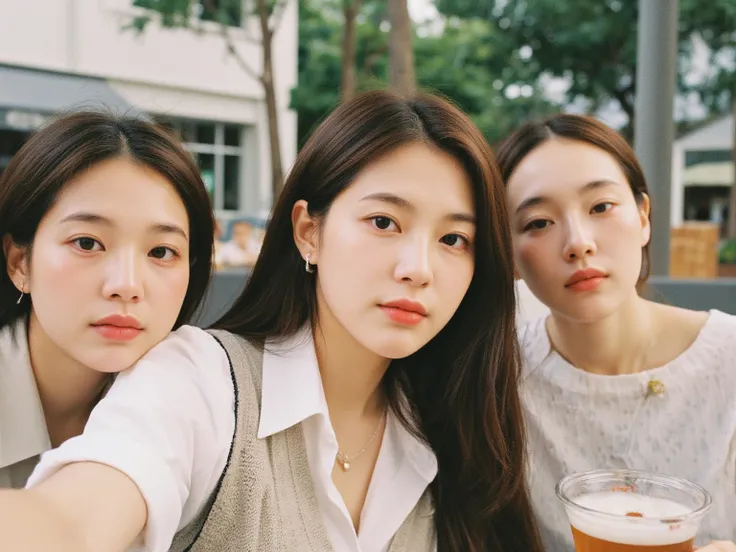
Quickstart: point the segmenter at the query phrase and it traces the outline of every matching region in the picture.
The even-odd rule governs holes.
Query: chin
[[[92,370],[100,373],[113,374],[121,372],[133,366],[139,360],[142,355],[113,355],[108,353],[100,357],[91,358],[87,361],[82,361],[83,364]]]
[[[573,304],[570,302],[561,306],[562,308],[555,309],[558,313],[571,320],[582,323],[594,323],[604,319],[612,315],[619,309],[620,305],[611,303],[612,301],[601,298],[591,299],[593,298],[582,301],[578,301]]]
[[[394,330],[383,339],[371,339],[367,344],[367,348],[380,356],[391,360],[404,358],[413,354],[427,343],[424,341],[420,341],[416,336],[406,335],[402,336],[400,332]]]

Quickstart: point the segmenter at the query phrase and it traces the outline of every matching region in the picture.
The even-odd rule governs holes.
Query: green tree
[[[496,144],[524,121],[559,110],[559,106],[552,103],[545,98],[537,83],[527,77],[528,65],[508,55],[509,49],[505,36],[494,29],[486,21],[454,19],[446,22],[442,34],[417,37],[415,50],[418,80],[422,88],[440,93],[453,101],[469,114],[491,144]]]
[[[435,21],[417,28],[413,41],[417,82],[420,88],[442,94],[457,104],[468,113],[491,143],[495,143],[529,117],[543,115],[559,108],[545,99],[537,86],[528,78],[529,64],[518,59],[512,63],[508,58],[509,46],[504,36],[485,21],[456,19],[445,23],[442,28],[434,28]],[[300,3],[299,84],[292,92],[292,107],[298,112],[299,130],[299,143],[303,144],[311,131],[339,101],[342,51],[341,47],[343,19],[340,0],[304,0]],[[356,22],[357,45],[355,62],[357,90],[388,86],[388,26],[385,0],[363,0]],[[520,90],[516,98],[506,96],[510,84]]]
[[[201,32],[200,22],[204,20],[219,23],[221,35],[225,49],[233,58],[246,75],[258,81],[263,86],[268,125],[273,197],[277,197],[283,184],[283,167],[281,157],[280,138],[272,59],[273,55],[273,38],[284,9],[290,0],[257,0],[247,5],[252,5],[252,12],[243,13],[244,3],[240,0],[134,0],[134,5],[148,10],[133,18],[128,27],[142,33],[152,22],[158,21],[163,28],[189,29],[193,32]],[[256,17],[259,24],[259,33],[257,37],[249,36],[249,40],[258,44],[262,54],[260,71],[256,70],[249,61],[241,55],[231,34],[231,28],[242,26],[243,20],[248,17]]]
[[[298,86],[291,91],[291,107],[298,113],[298,141],[300,148],[311,132],[328,113],[339,103],[342,84],[342,64],[344,57],[344,42],[345,2],[350,0],[301,0],[299,15]],[[362,0],[355,16],[354,86],[357,91],[386,85],[388,40],[386,28],[381,25],[386,18],[384,0]]]
[[[388,7],[390,25],[389,40],[389,51],[390,85],[401,94],[412,94],[416,92],[417,82],[413,46],[413,24],[409,14],[407,0],[389,0]]]
[[[568,102],[580,96],[589,100],[591,112],[610,100],[616,100],[630,120],[624,132],[630,135],[635,117],[636,68],[636,48],[638,5],[637,0],[526,0],[510,1],[484,0],[435,0],[438,9],[448,17],[485,20],[507,37],[509,46],[516,54],[509,54],[512,59],[517,59],[522,55],[530,64],[529,78],[536,80],[544,73],[569,79]],[[679,44],[681,53],[681,68],[687,68],[695,34],[700,35],[716,56],[736,46],[736,3],[732,0],[680,0]],[[734,87],[734,70],[724,65],[706,84],[693,85],[679,78],[681,92],[698,92],[708,108],[721,112],[731,106]]]

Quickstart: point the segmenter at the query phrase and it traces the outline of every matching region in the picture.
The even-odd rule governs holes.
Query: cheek
[[[81,295],[90,293],[88,282],[94,275],[87,259],[83,259],[64,245],[48,245],[37,241],[34,245],[30,270],[31,292],[35,302],[48,298],[54,298],[57,302],[74,301]]]
[[[607,226],[606,231],[601,233],[600,240],[606,251],[614,252],[619,257],[625,256],[640,260],[643,241],[643,231],[640,218],[637,211],[633,209],[620,210],[616,217],[611,217],[610,222]]]
[[[146,302],[150,304],[151,321],[167,334],[170,330],[179,314],[189,285],[189,266],[182,262],[180,266],[170,267],[153,266],[147,277],[148,281],[143,283],[146,288]]]
[[[353,287],[354,283],[367,280],[385,263],[388,257],[382,244],[388,246],[388,241],[374,235],[366,222],[345,219],[339,220],[333,219],[328,221],[328,225],[325,229],[320,240],[319,250],[318,269],[321,273],[321,278],[329,280],[333,285]]]
[[[522,237],[514,242],[515,259],[517,264],[517,268],[521,276],[526,280],[533,280],[543,276],[552,266],[552,258],[554,255],[554,250],[551,244],[542,239],[531,239],[526,237]]]
[[[459,306],[468,290],[474,274],[474,260],[472,254],[462,255],[440,251],[438,261],[433,268],[434,285],[436,297],[443,298],[438,305],[446,305],[453,313]]]

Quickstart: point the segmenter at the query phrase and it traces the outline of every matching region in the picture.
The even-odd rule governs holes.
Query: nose
[[[563,250],[563,256],[565,260],[571,262],[580,260],[590,255],[595,255],[597,251],[597,246],[592,233],[582,221],[576,219],[569,221],[567,231],[566,241]]]
[[[143,299],[143,273],[144,268],[137,252],[130,250],[125,250],[111,256],[107,271],[103,292],[106,297],[112,299],[118,299],[129,302],[137,302]]]
[[[426,287],[432,282],[433,274],[431,267],[431,248],[432,242],[428,237],[420,236],[416,236],[412,238],[408,237],[405,242],[400,248],[397,261],[394,272],[395,279],[400,282],[408,283],[417,287]]]

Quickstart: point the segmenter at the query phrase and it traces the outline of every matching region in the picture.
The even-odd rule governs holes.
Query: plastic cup
[[[696,534],[704,517],[711,508],[711,498],[708,492],[699,486],[686,480],[655,473],[632,470],[595,470],[570,475],[560,480],[556,487],[557,495],[563,503],[571,526],[576,552],[691,552]]]

